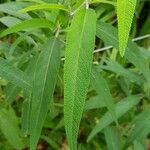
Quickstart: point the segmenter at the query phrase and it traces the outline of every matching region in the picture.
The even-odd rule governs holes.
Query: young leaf
[[[0,128],[2,132],[5,136],[6,138],[9,142],[14,148],[15,149],[20,149],[24,148],[24,145],[19,135],[20,134],[19,131],[18,121],[13,110],[9,108],[9,110],[4,109],[6,108],[1,108],[0,111]]]
[[[50,28],[54,25],[53,24],[51,21],[44,19],[29,19],[31,20],[26,20],[11,27],[3,31],[0,35],[0,37],[6,36],[6,35],[20,31],[28,29],[43,28]]]
[[[130,96],[122,100],[116,104],[115,109],[117,119],[118,119],[131,109],[133,107],[137,104],[138,104],[141,98],[139,95],[134,95],[136,96]],[[97,124],[91,132],[88,138],[88,142],[90,140],[99,132],[113,122],[113,119],[108,112],[100,119],[100,122],[98,123]]]
[[[61,10],[68,11],[66,7],[65,9],[65,6],[61,4],[47,4],[43,3],[45,4],[38,4],[30,6],[27,7],[19,11],[22,12],[26,12],[40,10],[47,10],[56,9]]]
[[[134,16],[134,12],[136,4],[136,0],[117,0],[117,9],[118,25],[118,29],[119,33],[118,31],[119,39],[119,48],[120,54],[123,58],[127,44],[130,31],[133,17]]]
[[[37,143],[40,136],[41,131],[50,105],[50,102],[52,98],[56,82],[57,76],[58,71],[60,63],[60,52],[61,46],[59,42],[56,38],[53,38],[49,39],[43,50],[38,58],[37,62],[35,66],[35,71],[34,76],[33,87],[32,102],[31,109],[30,128],[30,148],[31,150],[35,150],[36,146]]]
[[[26,74],[17,68],[14,67],[10,65],[7,61],[8,60],[6,60],[2,58],[0,58],[0,76],[6,79],[12,83],[26,90],[27,88],[27,90],[31,90],[32,86],[30,82],[30,80]]]
[[[64,73],[64,116],[67,139],[70,146],[70,149],[72,150],[76,149],[77,143],[77,137],[80,121],[82,116],[82,112],[83,112],[86,95],[88,88],[90,80],[91,67],[92,63],[92,54],[94,47],[95,41],[96,15],[94,11],[90,9],[87,10],[81,9],[74,15],[70,29],[68,33],[67,40],[66,55]]]

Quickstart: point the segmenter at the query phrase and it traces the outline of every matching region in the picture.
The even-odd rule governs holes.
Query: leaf
[[[24,148],[24,144],[23,144],[21,139],[19,135],[20,134],[19,131],[19,127],[17,121],[18,121],[12,109],[9,108],[9,110],[7,110],[4,108],[0,108],[0,128],[2,132],[5,136],[6,138],[9,142],[14,148],[15,149],[20,149]]]
[[[44,49],[41,53],[39,57],[35,66],[35,71],[34,76],[33,87],[32,102],[31,109],[30,128],[30,148],[31,150],[35,150],[36,149],[36,145],[40,136],[41,131],[48,111],[50,106],[50,102],[52,98],[55,87],[56,81],[60,63],[60,54],[61,46],[59,42],[56,38],[50,38],[44,47]]]
[[[9,34],[24,30],[28,29],[43,28],[52,28],[53,25],[51,21],[44,19],[32,19],[23,21],[22,22],[15,25],[3,31],[0,35],[0,37],[3,37]]]
[[[0,76],[6,79],[12,83],[26,90],[29,90],[30,91],[32,87],[31,82],[30,84],[30,80],[26,74],[22,71],[17,68],[14,67],[10,65],[7,61],[8,60],[6,60],[2,58],[0,58]]]
[[[77,137],[79,126],[81,119],[85,101],[86,96],[90,80],[91,67],[92,63],[92,53],[94,48],[95,38],[96,19],[96,15],[94,11],[90,9],[88,10],[81,9],[74,15],[70,29],[67,36],[66,54],[65,57],[64,78],[64,116],[65,126],[67,137],[68,142],[70,146],[70,149],[72,150],[76,149],[77,143]]]
[[[118,25],[118,29],[119,33],[118,31],[119,41],[119,48],[120,54],[123,58],[127,44],[130,31],[131,27],[132,21],[134,14],[136,4],[136,0],[117,0],[117,11]]]
[[[26,12],[40,10],[47,10],[56,9],[61,10],[68,11],[66,7],[65,9],[65,6],[61,4],[49,4],[43,3],[45,4],[38,4],[26,7],[26,8],[20,10],[20,12]]]
[[[126,53],[125,54],[125,58],[129,60],[128,61],[135,65],[143,74],[144,76],[147,80],[150,85],[150,80],[149,75],[150,77],[150,72],[149,63],[148,65],[147,61],[143,55],[142,55],[140,50],[137,45],[130,40],[129,41],[127,47]],[[117,31],[114,27],[106,23],[99,21],[98,20],[97,26],[97,30],[96,35],[100,38],[106,43],[113,46],[113,47],[117,49],[119,44],[118,45]]]
[[[119,131],[116,127],[112,127],[108,126],[104,131],[105,137],[107,144],[107,146],[108,150],[121,150],[121,139],[120,141],[121,137]]]
[[[17,1],[13,2],[5,3],[0,4],[0,12],[2,12],[10,15],[13,16],[17,17],[21,19],[31,19],[31,17],[26,13],[22,14],[17,11],[21,9],[22,9],[22,8],[27,6],[29,4],[25,2],[15,2]]]
[[[118,119],[131,109],[133,107],[137,104],[138,104],[141,98],[141,96],[137,95],[132,95],[134,96],[130,96],[126,98],[125,98],[119,102],[115,105],[115,110],[117,119]],[[91,140],[93,137],[106,127],[113,122],[113,119],[109,113],[108,112],[100,119],[99,123],[97,123],[93,130],[91,132],[89,136],[88,137],[87,141]]]
[[[25,136],[29,135],[30,133],[30,123],[31,107],[32,91],[26,92],[28,91],[24,91],[24,100],[22,106],[22,110],[21,123],[22,135]],[[28,65],[25,71],[28,75],[31,81],[32,86],[33,84],[34,77],[35,67],[33,69],[33,66],[37,63],[38,57],[36,56],[34,56],[30,61],[28,64]]]
[[[115,121],[117,122],[115,111],[114,101],[109,89],[107,82],[101,75],[99,72],[97,72],[95,68],[93,68],[92,73],[92,84],[94,88],[95,88],[97,93],[105,100],[103,101],[108,110],[109,110],[110,114]]]
[[[134,118],[134,120],[132,122],[132,130],[128,138],[127,139],[125,144],[124,146],[125,150],[129,145],[130,144],[135,141],[135,140],[140,142],[141,141],[145,138],[146,138],[150,131],[150,108],[147,109]]]
[[[1,24],[2,23],[8,27],[15,25],[16,25],[16,24],[21,22],[21,20],[15,17],[7,16],[2,17],[0,19]]]

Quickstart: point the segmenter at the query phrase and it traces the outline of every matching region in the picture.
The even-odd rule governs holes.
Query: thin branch
[[[142,35],[144,36],[137,37],[131,40],[133,41],[136,42],[134,41],[138,41],[148,38],[150,38],[150,34],[146,34],[148,35]],[[111,46],[107,46],[99,49],[94,50],[93,54],[94,53],[95,53],[103,51],[108,50],[114,47]],[[66,58],[61,58],[62,61],[66,60],[64,59]]]

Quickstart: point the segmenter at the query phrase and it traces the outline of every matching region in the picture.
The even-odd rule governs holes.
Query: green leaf
[[[13,2],[5,3],[0,4],[0,10],[1,14],[2,12],[10,15],[13,16],[17,17],[21,19],[31,19],[31,17],[26,13],[22,14],[17,11],[21,9],[24,7],[28,6],[28,3],[24,2],[15,2],[17,1]]]
[[[8,27],[15,25],[16,25],[16,24],[21,22],[21,20],[15,17],[7,16],[2,17],[0,19],[1,24],[2,23]]]
[[[132,130],[129,136],[126,141],[124,148],[126,149],[129,145],[130,144],[135,141],[135,140],[140,142],[141,141],[145,138],[146,138],[150,131],[150,108],[148,108],[148,109],[144,111],[137,116],[136,116],[132,122]]]
[[[67,137],[68,142],[70,146],[70,149],[72,150],[76,149],[77,143],[77,136],[80,123],[84,106],[86,96],[90,80],[91,69],[92,61],[92,55],[94,47],[95,41],[96,19],[96,15],[94,11],[90,9],[88,10],[80,9],[74,16],[72,22],[72,23],[67,36],[67,42],[65,59],[64,78],[64,114],[65,126]]]
[[[38,4],[27,7],[19,11],[22,12],[26,12],[40,10],[47,10],[56,9],[61,10],[68,11],[66,7],[65,9],[65,6],[61,4],[47,4],[43,3],[45,4]]]
[[[32,19],[23,21],[22,22],[15,25],[3,31],[0,35],[0,37],[6,36],[6,35],[20,31],[28,29],[43,28],[52,28],[53,26],[52,22],[48,20],[44,19]]]
[[[21,123],[21,127],[23,136],[26,136],[30,134],[30,123],[31,103],[32,95],[32,91],[27,92],[26,90],[24,93],[24,100],[22,106],[22,110]],[[32,86],[33,84],[34,77],[35,67],[33,69],[33,66],[37,63],[38,57],[39,56],[34,56],[30,61],[25,71],[28,75],[31,81]]]
[[[104,79],[100,73],[96,71],[96,68],[93,68],[92,73],[92,83],[93,87],[97,90],[95,91],[104,99],[103,103],[104,101],[105,105],[109,111],[111,116],[112,116],[115,121],[117,122],[115,111],[114,101],[109,89],[109,87],[106,80]]]
[[[119,131],[116,127],[107,127],[104,131],[105,137],[107,144],[107,146],[108,150],[121,150],[121,139],[120,141],[121,137]]]
[[[24,144],[23,144],[19,134],[20,134],[19,130],[18,121],[13,110],[9,108],[9,110],[4,109],[6,108],[1,108],[0,111],[0,128],[2,132],[5,136],[6,138],[9,142],[14,148],[14,149],[18,149],[22,150],[20,149],[24,148]]]
[[[35,150],[36,146],[37,143],[40,136],[41,131],[48,111],[50,106],[50,102],[52,98],[55,87],[57,76],[60,64],[60,54],[61,46],[59,42],[56,38],[50,38],[44,47],[44,50],[43,50],[38,58],[37,62],[35,66],[35,71],[34,76],[33,87],[32,102],[31,109],[30,128],[30,148],[31,150]]]
[[[123,58],[127,44],[130,31],[131,27],[132,21],[134,14],[136,4],[136,0],[117,0],[117,11],[118,25],[118,29],[119,33],[118,31],[119,41],[119,48],[120,54]]]
[[[0,58],[0,76],[14,84],[26,90],[27,88],[27,90],[31,90],[32,86],[30,82],[30,80],[26,74],[22,71],[21,70],[10,65],[7,61],[8,60],[6,60],[2,58]]]
[[[130,96],[122,100],[115,105],[115,110],[117,119],[118,119],[131,109],[133,107],[137,104],[138,104],[141,98],[139,95],[134,95],[136,96]],[[113,119],[109,113],[108,111],[100,120],[91,132],[88,138],[88,142],[90,140],[103,129],[113,122]]]
[[[143,56],[140,50],[136,44],[130,40],[129,41],[127,47],[126,53],[125,54],[125,58],[129,60],[128,61],[135,65],[143,74],[144,76],[147,80],[150,85],[150,72],[149,63],[148,65],[147,60]],[[111,45],[115,48],[118,49],[118,44],[119,46],[117,34],[117,28],[116,30],[113,26],[103,22],[99,21],[98,20],[97,27],[97,31],[96,33],[97,37],[101,38],[105,43]]]

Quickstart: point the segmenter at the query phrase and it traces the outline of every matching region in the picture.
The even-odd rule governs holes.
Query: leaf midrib
[[[42,89],[42,95],[40,99],[40,105],[38,111],[38,112],[37,115],[38,113],[35,125],[35,130],[39,119],[39,116],[41,108],[42,101],[44,93],[45,86],[46,82],[48,69],[50,62],[51,59],[50,59],[52,55],[53,50],[55,43],[56,37],[53,41],[53,43],[50,49],[52,49],[50,54],[48,58],[49,58],[48,61],[48,65],[46,67],[46,73],[44,77],[44,85]],[[40,58],[39,56],[38,60]],[[38,61],[37,60],[37,62],[38,62]]]
[[[71,116],[74,116],[74,107],[75,101],[74,103],[75,98],[75,94],[77,89],[76,86],[77,88],[76,84],[77,86],[77,76],[79,68],[78,65],[79,67],[78,63],[79,65],[79,61],[80,59],[79,58],[82,47],[82,41],[84,32],[83,32],[85,25],[87,13],[87,9],[84,16],[83,27],[82,25],[81,39],[80,37],[81,40],[80,41],[78,54],[77,59],[78,60],[75,69],[76,67],[77,72],[76,70],[75,78],[76,76],[75,80],[74,84],[75,82],[74,86],[74,90],[75,88],[73,95],[74,95],[73,100],[73,106],[72,113],[73,115]],[[73,127],[72,124],[73,126],[73,121],[74,119],[73,118],[75,117],[72,117],[71,126],[71,131],[73,131]],[[73,137],[73,134],[72,136],[73,132],[71,132],[71,137]]]

